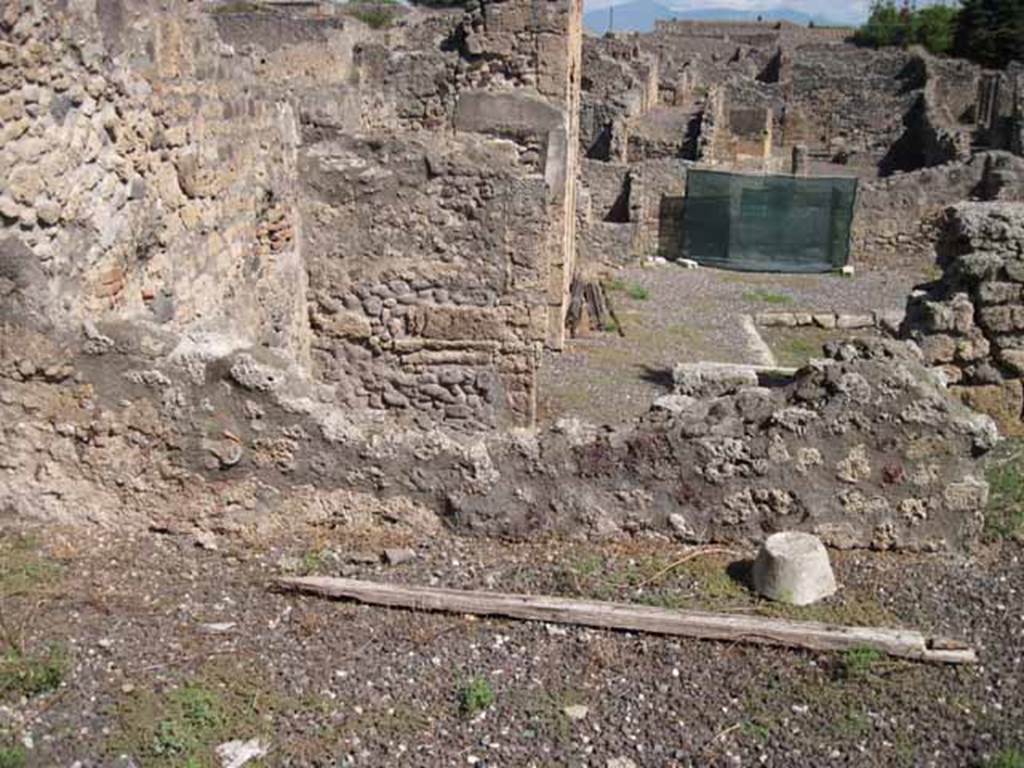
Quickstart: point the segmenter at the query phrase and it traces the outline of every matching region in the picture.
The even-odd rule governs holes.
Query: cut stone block
[[[693,397],[717,397],[737,392],[743,389],[759,386],[759,381],[756,371],[750,366],[703,362],[699,363],[680,363],[673,370],[675,394]]]
[[[836,592],[836,584],[826,549],[819,538],[811,534],[796,532],[784,532],[771,535],[764,543],[753,565],[753,581],[756,592],[769,599],[795,605],[809,605]]]

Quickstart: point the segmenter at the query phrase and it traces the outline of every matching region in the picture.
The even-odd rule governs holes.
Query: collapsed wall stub
[[[339,405],[409,414],[409,419],[444,419],[472,428],[533,420],[536,374],[540,345],[561,346],[574,255],[576,154],[578,145],[580,5],[568,2],[493,2],[484,13],[405,13],[398,26],[374,32],[337,8],[275,9],[177,3],[156,7],[147,0],[113,0],[94,9],[38,3],[6,5],[2,92],[4,193],[0,199],[4,235],[39,258],[40,312],[61,331],[96,322],[136,319],[182,335],[194,353],[215,355],[250,345],[278,355],[304,373],[333,387]]]
[[[5,509],[24,518],[228,532],[373,515],[429,533],[443,522],[458,532],[525,538],[557,534],[577,537],[672,536],[687,542],[750,542],[782,528],[813,531],[833,546],[954,550],[972,541],[980,530],[987,489],[974,459],[997,439],[993,424],[949,397],[939,377],[923,366],[915,349],[897,342],[851,342],[833,345],[789,384],[765,386],[750,369],[716,370],[714,366],[682,366],[675,374],[675,393],[659,400],[649,415],[634,425],[611,430],[568,419],[547,430],[516,430],[471,435],[434,429],[410,430],[339,409],[308,383],[247,353],[236,353],[207,366],[200,380],[159,352],[173,348],[173,337],[113,323],[91,340],[91,354],[75,357],[44,334],[12,330],[0,345],[3,468],[0,496]]]

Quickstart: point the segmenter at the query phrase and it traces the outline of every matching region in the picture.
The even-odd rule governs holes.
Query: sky
[[[785,7],[842,22],[862,22],[866,17],[871,0],[657,0],[662,4],[675,10],[689,10],[697,8],[726,8],[744,10],[763,10],[771,8]],[[585,0],[586,10],[594,10],[620,4],[629,0]],[[919,0],[918,6],[930,4],[929,0]],[[946,4],[952,4],[952,0],[948,0]]]

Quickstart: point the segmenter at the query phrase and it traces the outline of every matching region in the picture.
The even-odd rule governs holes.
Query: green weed
[[[862,677],[868,674],[876,664],[882,660],[883,656],[881,652],[871,648],[854,648],[844,652],[841,657],[840,664],[840,673],[842,677],[848,679]]]
[[[254,13],[263,10],[262,6],[258,3],[247,0],[230,0],[230,1],[210,8],[209,12],[215,14],[222,15],[245,13]]]
[[[27,750],[17,741],[12,733],[6,731],[0,730],[0,768],[23,768],[27,763]]]
[[[982,763],[982,768],[1024,768],[1024,752],[1015,748],[1008,748],[998,753],[991,758]]]
[[[637,284],[631,284],[627,290],[627,294],[633,299],[639,301],[647,300],[650,296],[649,290],[644,286]]]
[[[986,474],[990,489],[989,503],[986,512],[985,532],[989,538],[1019,538],[1024,536],[1024,467],[1022,467],[1022,454],[1016,450],[1011,458],[1002,463],[992,465]]]
[[[350,3],[346,8],[346,13],[362,22],[373,29],[381,29],[389,27],[394,23],[396,16],[395,11],[387,7],[381,7],[381,5],[390,5],[390,3]]]
[[[573,723],[566,711],[569,706],[586,705],[586,699],[581,691],[574,689],[549,689],[544,687],[510,692],[511,705],[526,712],[530,727],[523,734],[529,738],[541,738],[564,746],[571,741],[573,733]]]
[[[767,741],[771,733],[771,726],[759,720],[751,720],[743,723],[741,727],[743,732],[757,740],[763,742]]]
[[[474,677],[459,689],[460,711],[467,717],[471,718],[488,708],[494,703],[496,695],[489,681],[481,677]]]
[[[179,756],[192,758],[192,754],[208,740],[210,736],[218,731],[225,721],[223,702],[218,694],[197,685],[189,685],[172,693],[168,698],[168,715],[157,723],[153,741],[153,752],[159,756]]]
[[[27,763],[27,753],[23,746],[11,746],[9,747],[0,747],[0,768],[23,768]]]
[[[0,660],[0,701],[14,699],[29,698],[56,690],[64,680],[68,667],[66,654],[61,646],[52,646],[43,654],[28,654],[11,647]]]
[[[304,554],[300,562],[299,568],[301,575],[305,576],[325,572],[325,557],[324,550],[313,550]]]
[[[133,755],[141,764],[155,768],[202,767],[219,765],[214,750],[217,744],[244,735],[248,738],[266,732],[268,721],[259,716],[264,713],[272,720],[273,714],[283,711],[283,705],[242,670],[232,672],[212,670],[188,680],[180,687],[158,693],[151,690],[138,690],[118,704],[115,714],[117,726],[108,746],[111,754],[127,753]]]
[[[775,352],[780,365],[802,366],[813,357],[820,356],[822,352],[822,345],[813,340],[797,337],[786,340]]]
[[[790,296],[785,294],[775,293],[761,289],[754,289],[743,294],[744,299],[751,302],[759,302],[774,305],[781,305],[790,304],[794,301]]]
[[[39,551],[39,542],[35,537],[23,535],[0,538],[0,599],[23,596],[55,581],[60,575],[61,569],[59,565],[45,558]]]

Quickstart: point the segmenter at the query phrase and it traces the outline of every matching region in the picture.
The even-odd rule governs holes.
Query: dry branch
[[[700,548],[689,552],[648,578],[636,585],[637,588],[645,587],[658,581],[675,569],[698,557],[725,554],[735,554],[735,550],[722,547],[712,547]]]
[[[368,604],[411,609],[482,615],[719,640],[738,641],[829,651],[869,648],[894,656],[932,662],[973,663],[977,660],[974,650],[957,641],[926,637],[918,631],[886,628],[844,626],[761,617],[672,610],[645,606],[564,598],[383,584],[343,578],[309,577],[278,578],[277,585],[287,590],[353,600]]]

